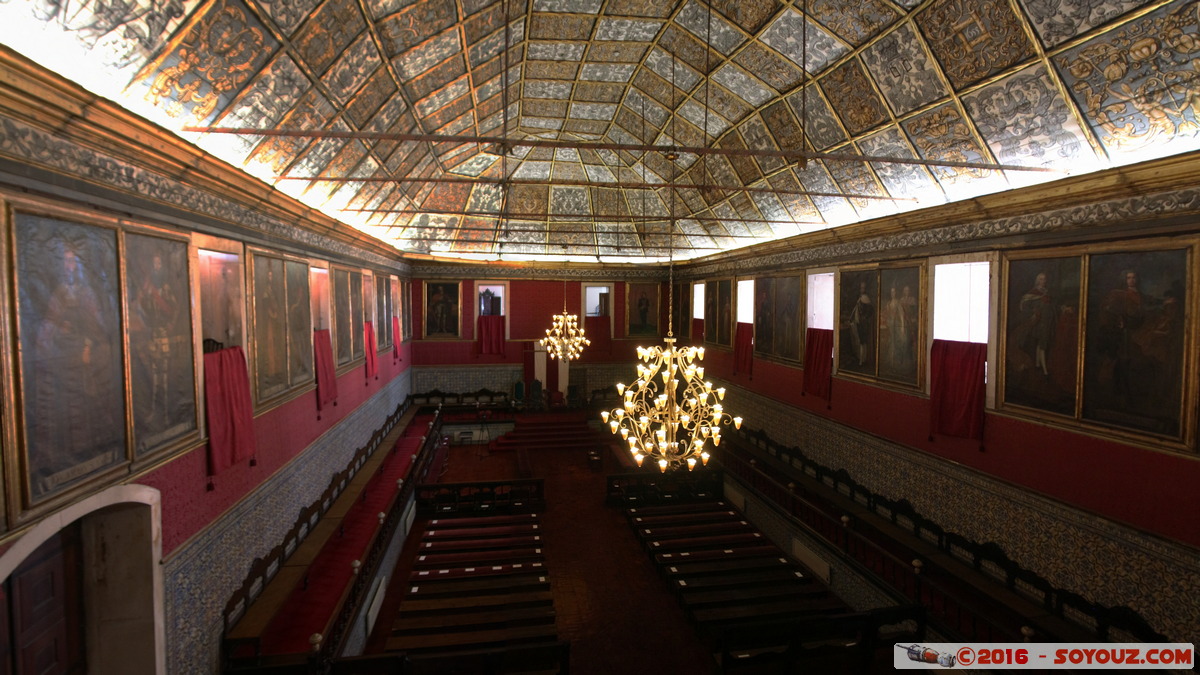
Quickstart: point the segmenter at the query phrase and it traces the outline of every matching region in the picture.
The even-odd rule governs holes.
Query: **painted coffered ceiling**
[[[1105,167],[1196,149],[1200,119],[1200,2],[1125,0],[533,0],[132,0],[125,2],[0,0],[0,42],[168,128],[302,201],[407,252],[457,258],[658,262],[669,254],[683,260]]]

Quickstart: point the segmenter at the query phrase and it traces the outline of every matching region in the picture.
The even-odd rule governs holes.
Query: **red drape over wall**
[[[318,410],[325,408],[329,403],[335,401],[338,395],[336,374],[331,342],[331,335],[329,329],[314,330],[314,360],[316,375],[317,405]]]
[[[231,466],[255,455],[255,438],[253,424],[253,411],[246,358],[241,346],[234,346],[204,355],[205,401],[209,439],[208,450],[208,475],[213,476]]]
[[[833,331],[828,329],[821,329],[809,328],[806,332],[804,372],[804,393],[829,400],[831,393],[831,383],[833,340]]]
[[[364,328],[365,362],[365,370],[366,378],[369,379],[376,377],[378,373],[377,354],[377,348],[373,323],[366,320]]]
[[[611,320],[609,316],[590,316],[584,318],[584,325],[585,335],[591,343],[586,349],[596,350],[597,353],[604,353],[611,354],[612,350],[611,329]]]
[[[986,392],[985,369],[987,350],[987,344],[939,340],[934,340],[931,353],[931,383],[930,392],[931,434],[940,434],[982,440]]]
[[[734,373],[752,374],[753,360],[753,347],[754,327],[752,323],[744,323],[738,322],[736,328],[734,357]]]
[[[501,315],[478,316],[477,344],[480,354],[490,354],[505,355],[505,317]]]
[[[400,317],[394,316],[391,319],[392,324],[393,346],[393,360],[398,361],[401,359],[400,348],[402,341],[402,335],[401,330]]]

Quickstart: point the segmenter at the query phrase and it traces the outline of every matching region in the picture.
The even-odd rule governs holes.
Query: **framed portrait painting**
[[[803,278],[799,276],[776,277],[773,284],[774,304],[773,354],[780,358],[795,361],[801,360],[803,337],[801,326],[803,287]]]
[[[880,301],[876,334],[878,338],[878,378],[910,385],[918,385],[920,373],[923,320],[921,310],[921,281],[924,276],[920,267],[886,268],[880,270]]]
[[[20,383],[29,499],[35,503],[125,461],[127,442],[117,234],[116,230],[76,223],[48,216],[14,213],[17,322],[20,351]]]
[[[774,277],[759,277],[755,281],[754,320],[754,352],[761,356],[767,356],[774,355],[775,301]]]
[[[254,359],[254,378],[258,402],[266,400],[288,389],[286,280],[283,259],[254,253],[252,257],[252,285],[254,333],[253,347]]]
[[[1082,400],[1082,418],[1089,421],[1174,438],[1182,436],[1185,352],[1185,309],[1192,301],[1189,292],[1195,282],[1188,275],[1189,249],[1128,251],[1089,255],[1087,267],[1085,346]]]
[[[134,446],[136,456],[144,456],[197,430],[196,381],[191,315],[191,287],[188,271],[188,245],[186,241],[155,236],[127,233],[125,237],[126,265],[125,288],[128,315],[129,377],[132,401]]]
[[[460,334],[460,318],[461,304],[460,300],[461,282],[455,281],[431,281],[424,284],[425,294],[424,338],[458,338]]]
[[[310,278],[308,263],[303,261],[287,260],[285,266],[288,349],[288,370],[289,386],[294,387],[302,385],[314,380],[313,324],[309,282]]]
[[[878,332],[877,316],[879,304],[879,269],[864,270],[844,270],[840,272],[839,313],[839,350],[838,365],[839,371],[872,376],[876,375],[876,351]]]
[[[1074,417],[1076,413],[1081,311],[1080,302],[1083,256],[1074,256],[1010,259],[1006,261],[1003,342],[1003,400],[1005,404],[1024,406],[1035,410]]]
[[[706,282],[705,293],[705,341],[721,346],[732,347],[733,313],[733,282],[730,278]]]
[[[335,351],[337,366],[344,366],[363,356],[362,350],[364,325],[362,319],[362,285],[360,272],[336,267],[332,269],[333,291],[332,295]]]
[[[657,283],[633,282],[626,284],[626,335],[631,337],[646,336],[657,336],[659,332],[659,297],[660,287]]]

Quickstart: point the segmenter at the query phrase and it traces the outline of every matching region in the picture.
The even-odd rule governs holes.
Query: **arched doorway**
[[[12,642],[9,667],[19,675],[36,661],[40,672],[64,672],[82,659],[91,675],[157,675],[165,672],[160,496],[157,490],[137,485],[113,487],[74,504],[42,520],[0,557],[0,580],[5,585],[4,616],[0,621],[12,635],[22,626],[25,640]],[[55,624],[41,617],[63,615],[63,620]],[[29,604],[36,597],[36,607]]]

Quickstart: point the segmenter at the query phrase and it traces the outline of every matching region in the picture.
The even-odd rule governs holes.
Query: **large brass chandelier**
[[[585,335],[585,331],[578,323],[578,316],[574,314],[569,314],[566,307],[566,283],[564,280],[564,301],[562,314],[552,315],[552,327],[546,330],[546,336],[540,339],[540,343],[547,351],[549,358],[563,360],[573,360],[580,357],[585,347],[590,345],[590,341]]]
[[[668,246],[669,282],[667,314],[668,330],[662,346],[638,347],[637,380],[631,385],[617,384],[618,392],[623,398],[621,407],[600,413],[614,435],[620,433],[639,468],[648,457],[664,472],[686,466],[690,472],[699,463],[705,467],[711,457],[707,449],[710,439],[714,448],[720,445],[722,425],[731,424],[740,429],[742,418],[730,416],[723,408],[724,388],[713,388],[712,383],[704,380],[703,347],[677,346],[673,331],[674,278],[673,273],[673,256],[675,223],[673,195],[668,190],[669,212]],[[674,169],[677,155],[669,152],[666,156]]]
[[[721,442],[721,426],[731,423],[739,429],[743,418],[730,416],[723,408],[724,388],[714,388],[711,382],[704,381],[703,347],[677,346],[670,327],[663,346],[638,347],[637,380],[631,385],[617,384],[618,392],[623,398],[622,406],[600,414],[613,433],[622,435],[639,467],[650,457],[662,472],[684,466],[690,471],[699,463],[706,466],[711,455],[706,449],[709,440],[715,448]]]

